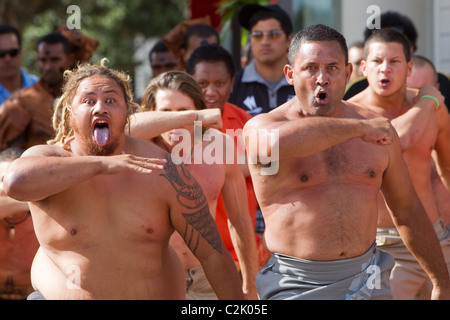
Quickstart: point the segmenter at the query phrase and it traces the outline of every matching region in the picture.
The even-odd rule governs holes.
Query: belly
[[[341,184],[332,186],[328,185],[306,190],[299,190],[286,196],[283,200],[266,208],[262,208],[266,224],[265,238],[269,251],[288,255],[307,260],[327,261],[351,258],[365,253],[375,240],[377,215],[376,197],[377,191],[372,187]]]
[[[153,252],[143,249],[140,253],[134,252],[129,253],[124,250],[116,250],[110,251],[105,249],[77,254],[72,252],[53,254],[41,247],[34,260],[31,272],[32,281],[34,288],[42,293],[46,299],[159,299],[183,299],[185,295],[185,285],[184,272],[181,264],[174,251],[169,247],[158,253],[158,249]],[[138,250],[143,248],[136,246]]]

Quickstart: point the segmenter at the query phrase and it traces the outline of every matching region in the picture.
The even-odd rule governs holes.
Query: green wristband
[[[434,100],[436,104],[436,109],[435,107],[434,111],[437,111],[439,107],[439,102],[437,98],[433,96],[429,95],[425,95],[421,97],[420,100],[425,99],[423,98],[428,98]]]

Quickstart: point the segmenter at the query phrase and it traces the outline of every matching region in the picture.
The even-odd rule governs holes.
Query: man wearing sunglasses
[[[14,27],[8,24],[0,24],[0,104],[4,102],[12,93],[22,88],[26,88],[38,81],[38,77],[34,75],[29,74],[22,69],[21,68],[21,36],[18,30]]]
[[[28,88],[17,91],[0,106],[0,151],[10,147],[17,147],[26,149],[38,144],[44,144],[53,136],[52,121],[54,103],[61,93],[64,71],[74,68],[79,60],[80,63],[89,59],[98,44],[97,40],[78,33],[73,38],[69,31],[58,30],[58,32],[47,34],[38,41],[37,52],[37,60],[41,73],[39,81]]]
[[[233,104],[243,109],[253,116],[270,111],[285,103],[295,96],[294,88],[286,81],[284,73],[284,66],[288,63],[287,54],[292,37],[293,27],[289,16],[279,5],[271,5],[263,6],[256,4],[249,4],[242,7],[238,14],[239,21],[242,27],[250,31],[250,42],[253,59],[249,65],[236,73],[233,89],[228,101]],[[255,231],[263,234],[265,227],[261,212],[257,210]]]
[[[253,61],[244,69],[239,71],[236,75],[233,91],[229,99],[230,102],[242,108],[253,116],[262,113],[268,112],[291,99],[295,94],[292,86],[287,83],[282,70],[287,63],[287,53],[292,36],[293,27],[289,15],[277,5],[271,5],[263,6],[255,4],[250,4],[242,7],[238,15],[241,26],[250,31],[250,40],[253,57]]]

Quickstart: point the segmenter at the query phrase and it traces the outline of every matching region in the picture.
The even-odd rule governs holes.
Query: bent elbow
[[[5,176],[3,182],[3,187],[4,191],[7,196],[16,200],[23,201],[27,201],[27,199],[24,199],[23,186],[23,179],[19,173],[9,171]]]

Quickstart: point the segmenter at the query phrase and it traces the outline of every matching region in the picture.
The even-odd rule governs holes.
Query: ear
[[[367,77],[367,73],[366,70],[367,64],[365,60],[362,60],[361,62],[362,72],[365,77]]]
[[[407,71],[407,76],[409,77],[411,74],[412,72],[413,62],[412,60],[408,62],[407,65],[408,70]]]
[[[294,73],[293,68],[290,64],[286,64],[284,67],[284,73],[287,81],[290,85],[294,85]]]
[[[353,72],[353,64],[349,62],[346,67],[345,70],[346,68],[346,82],[348,83]]]

